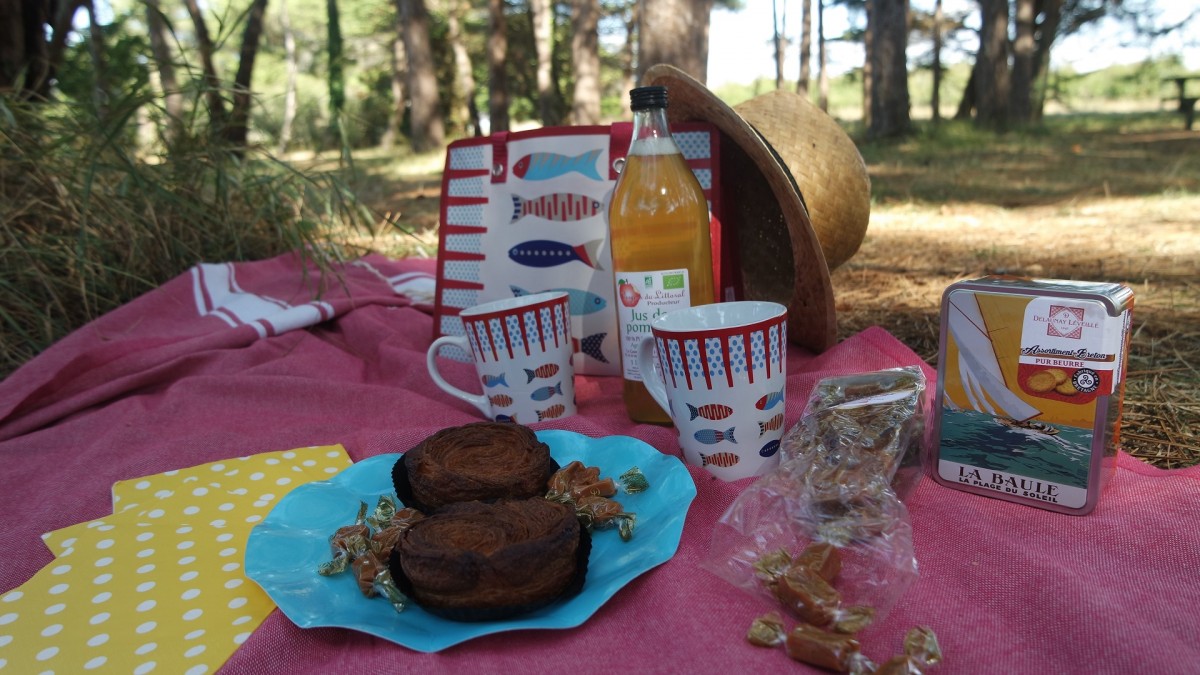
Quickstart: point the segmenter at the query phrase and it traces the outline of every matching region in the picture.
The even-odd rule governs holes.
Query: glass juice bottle
[[[650,322],[658,316],[675,309],[711,303],[715,300],[708,206],[701,187],[671,135],[666,116],[667,88],[651,86],[632,89],[633,135],[627,158],[615,187],[608,214],[610,239],[617,299],[618,328],[624,384],[623,396],[629,416],[633,421],[670,424],[670,418],[647,392],[637,365],[638,348],[643,338],[651,336]]]

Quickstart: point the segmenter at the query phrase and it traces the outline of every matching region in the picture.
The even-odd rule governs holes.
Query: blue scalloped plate
[[[551,448],[551,454],[562,466],[573,460],[600,467],[602,476],[615,477],[637,465],[650,482],[650,490],[632,496],[621,492],[617,498],[629,512],[637,513],[636,533],[630,542],[622,542],[614,529],[595,531],[586,582],[579,595],[529,614],[497,622],[459,623],[433,616],[415,605],[398,614],[383,598],[368,599],[360,593],[351,573],[326,578],[316,573],[317,566],[329,558],[328,538],[338,527],[352,523],[362,500],[373,508],[381,494],[394,494],[390,470],[400,454],[379,455],[356,463],[328,481],[311,482],[293,489],[250,533],[246,550],[245,574],[260,585],[290,620],[301,627],[343,627],[374,635],[421,652],[435,652],[479,636],[511,630],[572,628],[583,623],[623,586],[641,574],[670,559],[677,551],[687,511],[697,491],[688,471],[677,458],[662,453],[642,441],[622,435],[594,439],[569,431],[543,430],[536,435]]]

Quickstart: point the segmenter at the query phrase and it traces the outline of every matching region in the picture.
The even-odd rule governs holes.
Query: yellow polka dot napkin
[[[216,671],[275,607],[266,594],[243,574],[244,550],[250,531],[288,491],[303,483],[327,479],[352,463],[342,446],[322,446],[242,457],[117,483],[113,486],[114,515],[46,533],[42,538],[57,558],[26,583],[0,597],[0,673],[75,673],[95,670],[138,673],[169,672],[196,675]]]

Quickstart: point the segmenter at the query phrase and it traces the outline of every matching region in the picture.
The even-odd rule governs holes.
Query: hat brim
[[[837,333],[835,307],[829,269],[797,184],[778,155],[744,118],[714,95],[702,84],[674,66],[660,64],[649,67],[643,77],[643,85],[660,85],[668,87],[668,119],[672,122],[698,121],[711,123],[720,131],[721,219],[723,244],[734,243],[740,268],[742,298],[777,302],[788,307],[788,339],[817,353],[835,345]]]

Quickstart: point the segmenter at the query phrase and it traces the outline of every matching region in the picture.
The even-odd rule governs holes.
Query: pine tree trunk
[[[213,60],[213,45],[202,13],[196,0],[183,0],[192,21],[195,34],[196,46],[200,56],[205,85],[204,93],[209,108],[210,124],[214,136],[223,134],[226,126],[226,114],[221,84],[216,72]]]
[[[344,141],[344,130],[345,84],[342,34],[340,28],[340,12],[336,0],[326,0],[327,24],[328,80],[330,123],[330,135],[335,142]]]
[[[109,83],[105,40],[102,27],[97,21],[95,6],[93,0],[85,0],[85,8],[88,15],[89,37],[88,45],[93,67],[93,79],[92,88],[93,100],[98,118],[103,121],[108,118],[111,90]]]
[[[897,137],[908,133],[911,129],[910,106],[906,61],[908,0],[868,0],[868,6],[872,8],[869,14],[868,32],[871,36],[872,44],[870,55],[872,81],[868,130],[868,137],[875,139]]]
[[[1010,95],[1010,114],[1012,121],[1018,124],[1027,124],[1033,121],[1033,62],[1036,48],[1034,34],[1035,0],[1016,0],[1016,38],[1013,44],[1013,54]]]
[[[165,24],[158,0],[145,0],[146,4],[147,30],[160,86],[164,100],[164,106],[167,118],[168,139],[175,140],[182,134],[184,110],[182,93],[179,89]]]
[[[786,0],[780,12],[778,0],[772,0],[773,18],[773,37],[775,72],[775,89],[782,89],[784,85],[784,76],[786,41]]]
[[[285,0],[280,5],[280,21],[284,39],[286,71],[287,75],[285,87],[284,110],[278,142],[278,153],[282,155],[286,152],[292,138],[294,123],[297,112],[297,86],[298,68],[295,37],[287,7],[289,3]]]
[[[996,130],[1006,129],[1008,125],[1010,78],[1008,62],[1008,0],[980,0],[981,11],[980,48],[977,56],[976,81],[976,121],[981,126]]]
[[[873,72],[874,68],[873,52],[874,34],[872,15],[875,11],[874,3],[870,0],[866,0],[865,9],[867,16],[867,28],[863,35],[864,51],[864,61],[862,73],[862,89],[863,93],[861,114],[864,126],[869,127],[871,118],[874,80]]]
[[[828,112],[829,106],[829,83],[826,41],[824,31],[824,0],[818,0],[818,65],[819,69],[818,82],[819,93],[818,98],[818,104],[821,110]]]
[[[1035,33],[1036,41],[1036,48],[1033,60],[1033,81],[1038,88],[1036,100],[1033,106],[1033,118],[1036,122],[1042,118],[1048,81],[1048,67],[1052,45],[1057,36],[1062,19],[1063,0],[1040,0],[1038,7],[1042,20],[1038,25]]]
[[[406,112],[406,84],[407,60],[403,40],[399,37],[402,31],[397,13],[396,22],[396,36],[392,43],[391,66],[391,91],[392,109],[388,119],[388,125],[381,139],[381,146],[388,149],[394,147],[401,137],[403,123]]]
[[[812,0],[803,0],[802,4],[800,52],[800,71],[796,91],[807,98],[810,89],[811,67],[812,19]]]
[[[410,98],[412,145],[415,152],[427,152],[440,148],[444,143],[445,135],[429,30],[429,19],[424,0],[398,0],[401,10],[405,50],[409,60],[408,87]]]
[[[967,120],[971,119],[976,103],[976,84],[977,78],[976,73],[980,64],[976,63],[972,68],[954,117],[957,120]]]
[[[554,14],[551,0],[529,0],[529,12],[537,60],[536,69],[536,80],[539,116],[544,126],[552,126],[560,123],[556,111],[552,75],[552,62]]]
[[[49,99],[53,81],[64,56],[68,35],[72,32],[74,15],[85,4],[85,0],[68,0],[61,2],[46,0],[0,0],[0,91],[12,91],[20,84],[20,90],[15,93],[20,100],[44,101]]]
[[[942,53],[942,24],[944,19],[943,10],[943,0],[936,0],[933,21],[932,39],[933,43],[932,52],[932,84],[931,99],[932,121],[936,124],[941,121],[940,106],[940,90],[943,73],[941,57]]]
[[[599,0],[574,0],[572,7],[572,55],[575,66],[575,88],[572,107],[572,123],[578,125],[599,124],[601,110],[600,67],[598,29],[600,14]]]
[[[37,31],[27,28],[26,23],[40,27],[38,20],[43,8],[32,6],[23,0],[0,0],[0,15],[6,20],[0,21],[0,91],[13,91],[20,77],[32,60],[38,46],[44,47],[44,41],[36,41],[32,45],[26,38],[27,34],[37,35]]]
[[[504,0],[488,0],[489,30],[487,44],[489,79],[489,133],[495,133],[510,130],[508,81],[506,69],[507,51],[507,23]]]
[[[28,44],[39,44],[38,54],[45,57],[30,63],[32,73],[25,86],[32,99],[39,100],[48,100],[51,94],[51,86],[63,61],[69,35],[73,32],[74,17],[79,9],[84,6],[86,0],[70,0],[62,4],[54,2],[46,2],[46,20],[51,28],[49,37],[45,38],[45,26],[36,25],[37,33],[25,36]],[[42,3],[28,3],[32,5]]]
[[[262,29],[267,0],[253,0],[246,17],[246,23],[239,58],[239,64],[234,83],[233,104],[225,137],[236,149],[244,150],[248,143],[248,130],[251,102],[251,87],[253,71]]]
[[[674,65],[701,82],[706,82],[709,38],[709,22],[714,0],[640,0],[641,11],[638,35],[638,59],[636,73],[639,81],[647,68],[655,64],[664,63]]]
[[[477,136],[481,134],[478,110],[474,102],[476,85],[469,53],[461,29],[461,18],[470,7],[465,0],[452,0],[447,10],[447,38],[454,56],[456,89],[457,89],[455,119],[469,135]]]

